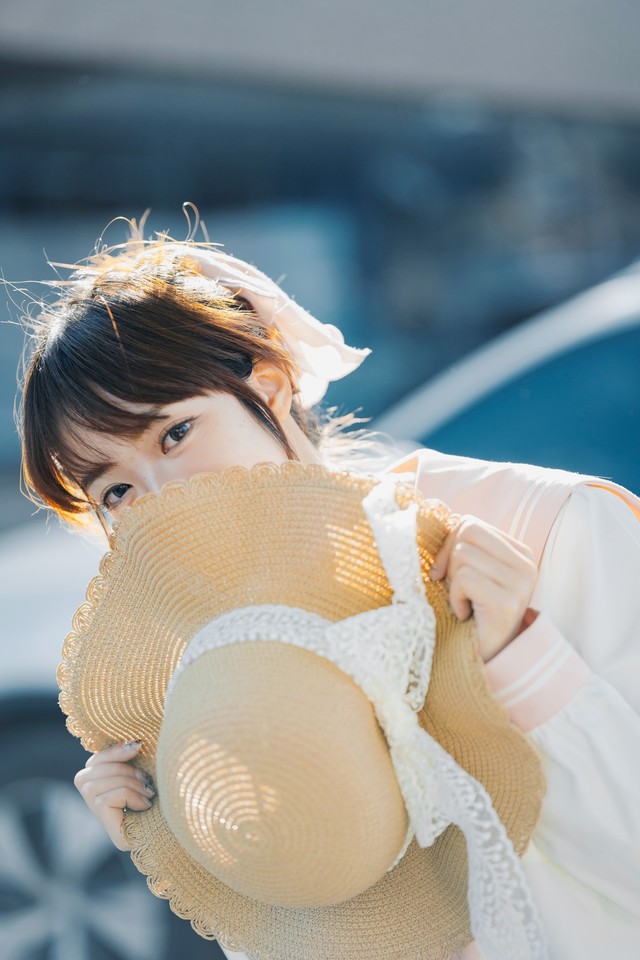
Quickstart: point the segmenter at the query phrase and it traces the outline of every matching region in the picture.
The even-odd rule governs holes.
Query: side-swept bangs
[[[81,430],[129,438],[141,435],[159,416],[159,409],[164,405],[217,390],[234,394],[253,416],[278,439],[289,458],[296,457],[282,428],[268,406],[247,382],[256,361],[267,360],[285,369],[295,389],[295,374],[289,355],[280,345],[277,333],[265,327],[246,302],[218,285],[206,297],[165,276],[118,273],[107,273],[80,294],[76,290],[41,315],[34,349],[26,370],[20,420],[23,443],[23,471],[28,490],[71,522],[93,507],[84,492],[86,478],[103,464],[99,451],[81,447],[77,439]]]

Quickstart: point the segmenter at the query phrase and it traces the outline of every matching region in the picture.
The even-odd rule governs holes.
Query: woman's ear
[[[284,422],[290,413],[293,393],[292,385],[286,372],[276,365],[265,360],[255,362],[249,381],[251,385],[267,404],[280,423]]]

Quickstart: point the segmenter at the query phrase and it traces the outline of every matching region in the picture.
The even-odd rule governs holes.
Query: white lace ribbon
[[[346,344],[342,332],[335,325],[322,323],[290,297],[272,280],[257,268],[214,247],[206,248],[196,246],[180,246],[177,253],[197,263],[204,277],[244,297],[266,324],[277,328],[298,370],[299,395],[302,406],[309,409],[324,396],[329,382],[341,379],[357,368],[371,351],[367,348],[355,348]]]
[[[168,686],[168,698],[179,675],[204,652],[233,643],[278,639],[325,657],[351,677],[368,697],[385,734],[410,823],[402,849],[388,870],[394,869],[414,836],[421,847],[429,847],[452,822],[463,831],[467,845],[469,872],[468,899],[472,932],[482,960],[547,960],[548,953],[541,922],[519,858],[485,788],[463,768],[420,726],[416,712],[422,707],[427,693],[435,641],[435,615],[426,597],[416,539],[416,504],[404,511],[397,506],[393,481],[389,478],[372,489],[364,503],[394,595],[392,604],[332,623],[307,610],[280,605],[255,605],[237,609],[214,619],[192,638]]]
[[[422,846],[429,846],[441,832],[441,824],[453,823],[463,831],[467,846],[469,872],[468,899],[472,932],[482,960],[547,960],[548,947],[538,910],[531,894],[521,862],[484,786],[466,771],[412,718],[395,708],[387,717],[379,718],[387,738],[399,781],[411,778],[413,782],[403,794],[410,819],[415,829],[417,842]],[[394,594],[393,603],[428,602],[422,576],[417,540],[417,503],[401,510],[396,500],[394,477],[385,477],[362,501],[374,534],[382,561]]]

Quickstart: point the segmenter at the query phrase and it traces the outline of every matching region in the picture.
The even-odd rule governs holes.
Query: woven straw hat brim
[[[114,742],[141,739],[139,765],[153,775],[166,686],[190,638],[216,615],[245,605],[267,603],[303,607],[333,621],[390,603],[392,593],[361,503],[377,480],[292,463],[235,469],[166,486],[160,494],[143,497],[124,513],[107,553],[66,638],[58,676],[68,727],[89,750],[100,750]],[[343,903],[321,908],[286,908],[255,902],[230,889],[204,870],[179,844],[164,820],[161,798],[148,812],[126,814],[124,832],[132,846],[132,858],[156,895],[169,899],[175,913],[190,920],[198,933],[258,960],[408,960],[446,960],[469,942],[466,843],[460,831],[451,825],[429,849],[412,842],[400,863],[371,888]],[[431,561],[448,532],[446,507],[421,500],[409,487],[398,486],[398,503],[419,502],[418,541],[428,596],[437,616],[436,643],[429,692],[418,720],[465,769],[485,785],[519,855],[525,851],[539,817],[545,786],[538,754],[491,696],[478,652],[473,620],[461,624],[449,610],[445,587],[428,579]]]

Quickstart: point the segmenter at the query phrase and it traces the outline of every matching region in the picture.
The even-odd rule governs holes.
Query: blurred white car
[[[527,462],[607,477],[637,492],[640,487],[640,261],[623,272],[555,308],[548,310],[478,349],[413,392],[376,420],[373,427],[390,435],[408,450],[419,445],[461,455],[500,461]]]

